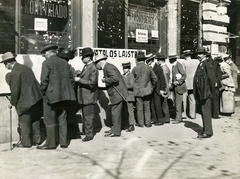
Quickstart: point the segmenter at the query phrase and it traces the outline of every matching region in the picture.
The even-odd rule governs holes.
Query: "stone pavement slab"
[[[9,143],[0,144],[0,178],[3,179],[235,179],[240,178],[240,125],[239,121],[240,117],[240,109],[236,109],[236,113],[231,116],[224,116],[220,119],[213,120],[214,134],[212,138],[206,139],[197,139],[197,133],[201,131],[202,122],[199,114],[195,120],[189,119],[179,124],[166,124],[162,126],[156,126],[149,128],[137,128],[134,132],[128,133],[123,130],[121,138],[108,138],[104,137],[104,132],[109,129],[105,126],[95,137],[92,141],[83,143],[80,139],[72,140],[67,150],[59,147],[55,150],[42,151],[33,147],[29,149],[22,149],[16,148],[11,151],[9,149]]]

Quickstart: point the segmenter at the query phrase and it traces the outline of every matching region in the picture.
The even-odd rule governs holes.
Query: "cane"
[[[10,150],[14,149],[13,148],[12,143],[12,107],[13,106],[9,105],[10,113]],[[10,101],[10,97],[8,96],[5,97]]]
[[[112,87],[117,91],[117,92],[129,106],[134,110],[136,108],[130,104],[129,104],[127,100],[115,86]]]

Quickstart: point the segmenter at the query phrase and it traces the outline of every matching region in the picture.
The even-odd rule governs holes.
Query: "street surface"
[[[3,179],[240,179],[240,107],[236,107],[236,113],[231,116],[224,116],[220,119],[213,119],[213,124],[214,134],[212,138],[206,139],[197,139],[197,133],[201,131],[202,122],[199,113],[196,120],[186,119],[183,123],[177,124],[166,124],[163,126],[156,126],[149,128],[136,128],[135,132],[128,133],[122,130],[122,136],[118,138],[110,138],[104,137],[104,132],[110,128],[105,127],[95,136],[94,140],[85,143],[78,139],[71,140],[69,147],[66,150],[59,147],[55,150],[38,150],[34,147],[28,149],[18,148],[14,148],[11,152],[9,149],[9,143],[0,144],[0,178]]]

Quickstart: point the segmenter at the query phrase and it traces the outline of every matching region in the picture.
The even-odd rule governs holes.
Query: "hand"
[[[162,90],[160,90],[161,97],[162,96],[163,96],[165,92]]]
[[[77,82],[80,80],[80,77],[74,77],[74,81]]]
[[[173,84],[175,86],[177,86],[179,84],[178,81],[174,81]]]
[[[107,79],[103,78],[101,80],[104,84],[106,80]]]

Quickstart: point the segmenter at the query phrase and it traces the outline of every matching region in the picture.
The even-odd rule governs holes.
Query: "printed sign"
[[[136,42],[148,43],[148,30],[136,29]]]
[[[34,30],[39,31],[47,31],[48,29],[48,19],[40,18],[35,18],[34,21],[35,21],[34,24]]]

